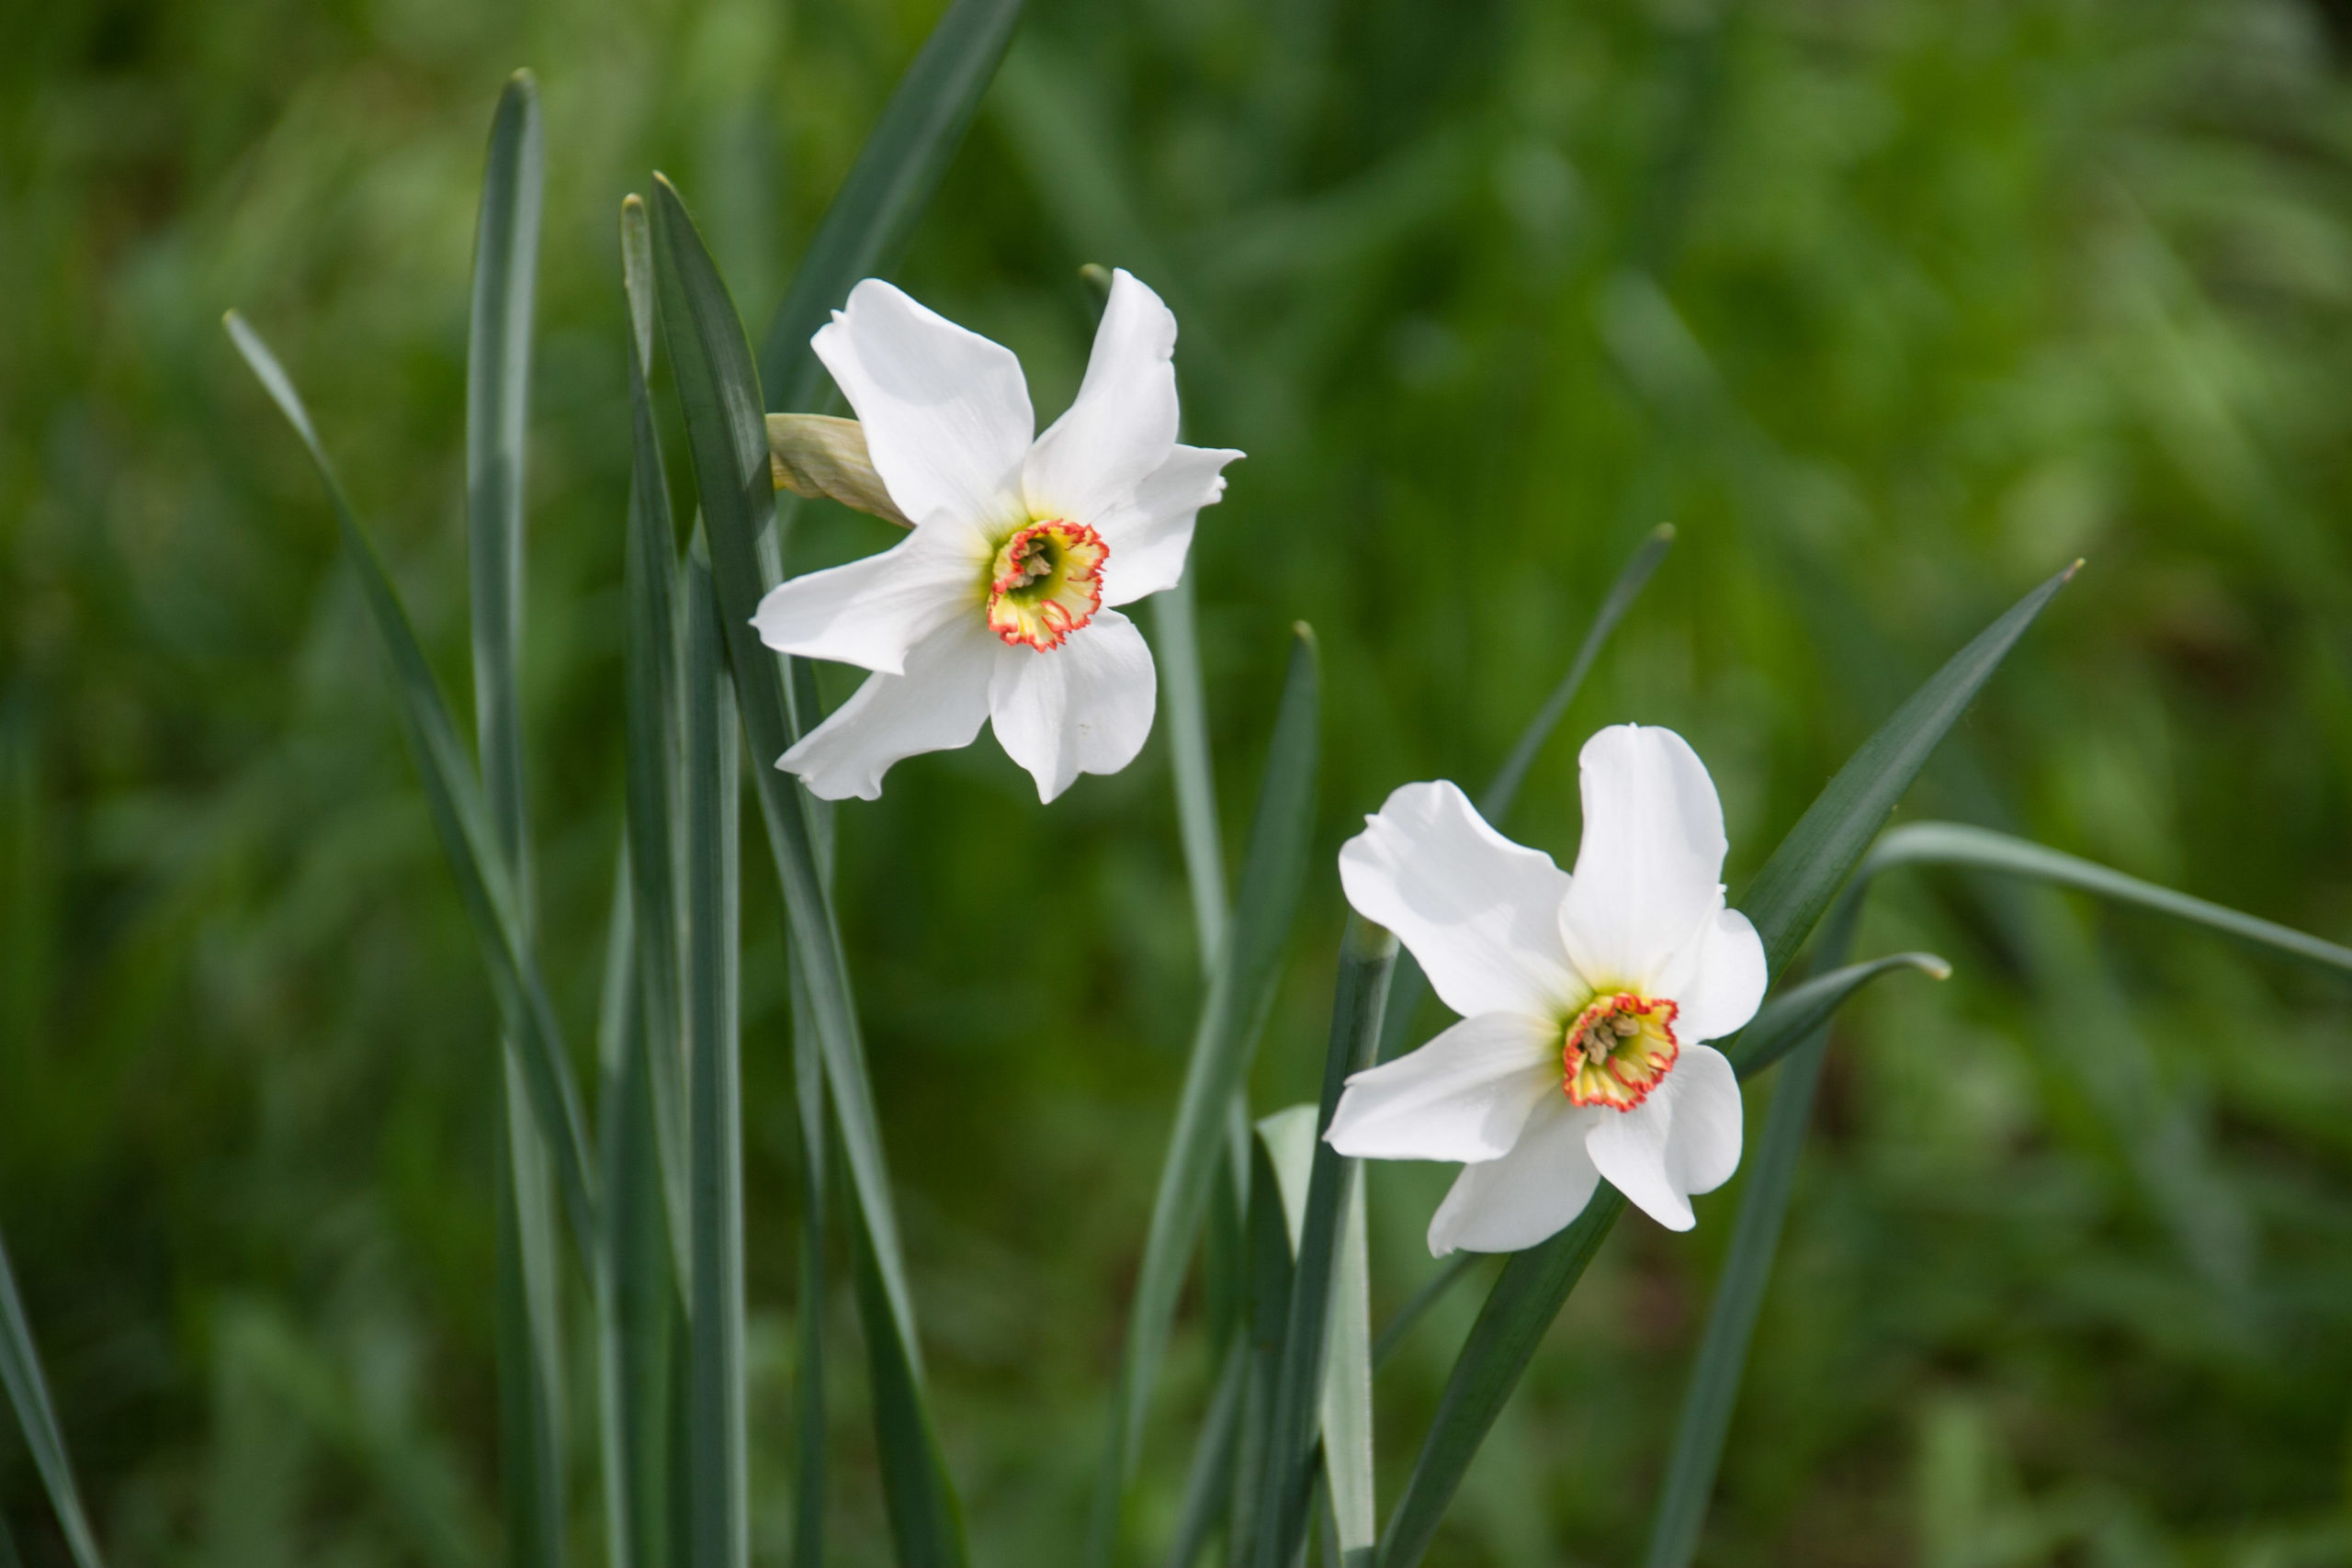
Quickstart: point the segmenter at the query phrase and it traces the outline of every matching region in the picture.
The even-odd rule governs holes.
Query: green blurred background
[[[2090,561],[1916,791],[1911,809],[2002,826],[2327,936],[2352,935],[2352,6],[2297,0],[1039,0],[898,276],[922,299],[1020,351],[1046,418],[1074,389],[1091,330],[1080,262],[1127,265],[1177,308],[1191,437],[1249,450],[1195,556],[1227,841],[1238,839],[1292,618],[1318,626],[1329,676],[1322,852],[1400,781],[1487,776],[1566,660],[1617,563],[1662,518],[1681,539],[1530,783],[1515,836],[1573,855],[1576,740],[1629,717],[1679,728],[1713,766],[1731,818],[1734,891],[1839,761],[1920,676],[2028,586],[2079,554]],[[124,1565],[486,1564],[496,1559],[492,1301],[497,1074],[492,1008],[312,475],[217,329],[235,304],[288,359],[465,711],[461,403],[473,209],[491,107],[511,66],[540,73],[549,165],[534,426],[527,686],[548,968],[584,1048],[619,816],[618,567],[628,449],[616,207],[662,166],[697,209],[754,333],[936,7],[933,1],[84,0],[0,8],[0,1213],[101,1532]],[[1843,1022],[1702,1556],[1711,1564],[2352,1563],[2352,1007],[2340,986],[2051,894],[1916,874],[1886,886],[1864,947],[1934,946],[1959,976],[1891,981]],[[1198,981],[1164,750],[1046,809],[988,740],[897,769],[884,801],[843,811],[845,912],[951,1459],[987,1564],[1069,1560]],[[1632,1558],[1738,1188],[1676,1238],[1636,1218],[1603,1252],[1482,1457],[1432,1561],[1510,1568]],[[777,1562],[788,1511],[792,1113],[775,895],[752,856],[745,1025],[757,1558]],[[1341,906],[1319,870],[1256,1084],[1261,1111],[1312,1094]],[[1381,1382],[1384,1494],[1392,1499],[1476,1296],[1464,1292],[1419,1330]],[[888,1561],[845,1302],[837,1302],[837,1561]],[[1374,1185],[1376,1311],[1428,1275],[1420,1235],[1446,1172],[1402,1166]],[[1139,1542],[1163,1538],[1204,1375],[1182,1334],[1136,1513]],[[32,1568],[65,1561],[14,1434],[0,1438],[0,1507]],[[590,1360],[574,1332],[580,1561],[595,1539]],[[881,525],[809,508],[802,565],[883,547]],[[1055,867],[1007,908],[1004,867]]]

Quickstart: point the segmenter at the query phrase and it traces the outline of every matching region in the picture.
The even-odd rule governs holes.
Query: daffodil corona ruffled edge
[[[1327,1136],[1339,1152],[1355,1156],[1461,1161],[1465,1166],[1429,1227],[1431,1252],[1519,1250],[1555,1234],[1579,1213],[1603,1177],[1658,1223],[1680,1231],[1695,1224],[1689,1198],[1719,1186],[1736,1169],[1742,1145],[1741,1093],[1728,1059],[1705,1043],[1735,1032],[1754,1014],[1767,986],[1763,946],[1747,919],[1726,907],[1720,877],[1726,844],[1720,803],[1703,763],[1672,730],[1624,725],[1597,732],[1580,754],[1584,829],[1574,874],[1497,833],[1451,782],[1401,786],[1339,857],[1345,893],[1358,912],[1395,932],[1461,1021],[1416,1051],[1350,1077]]]
[[[1050,802],[1082,773],[1114,773],[1139,753],[1155,716],[1157,682],[1149,648],[1120,606],[1174,586],[1181,577],[1199,510],[1222,496],[1225,467],[1241,453],[1178,444],[1174,317],[1151,288],[1117,270],[1082,384],[1071,408],[1039,436],[1020,364],[1008,349],[951,322],[881,280],[862,281],[812,344],[857,414],[855,443],[840,428],[786,423],[786,449],[771,453],[787,488],[828,495],[911,524],[910,536],[884,553],[782,583],[763,599],[753,623],[771,649],[874,671],[855,694],[777,761],[822,798],[877,797],[886,771],[903,757],[970,744],[984,720]]]

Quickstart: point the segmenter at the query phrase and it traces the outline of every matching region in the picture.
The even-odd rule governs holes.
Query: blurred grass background
[[[1228,840],[1244,822],[1289,620],[1312,619],[1328,652],[1327,847],[1403,780],[1486,776],[1555,676],[1618,561],[1661,518],[1681,540],[1530,784],[1515,836],[1573,855],[1576,740],[1627,717],[1681,728],[1712,764],[1731,817],[1734,890],[1842,757],[1915,681],[2035,580],[2090,558],[1914,798],[2341,940],[2352,931],[2352,7],[2299,0],[1039,0],[899,276],[924,301],[1021,351],[1046,418],[1075,389],[1091,320],[1080,262],[1127,265],[1179,310],[1190,436],[1249,450],[1195,556]],[[470,232],[489,111],[509,67],[540,73],[550,170],[534,416],[527,687],[548,972],[584,1047],[619,811],[618,558],[628,458],[616,204],[662,166],[698,209],[753,332],[936,7],[933,2],[90,0],[0,14],[0,1207],[99,1527],[123,1564],[486,1564],[495,1557],[491,1300],[496,1054],[492,1010],[311,475],[217,332],[233,303],[286,355],[463,706],[462,386]],[[1864,942],[1939,948],[1960,976],[1892,982],[1844,1021],[1703,1552],[1709,1563],[2295,1565],[2352,1561],[2352,1005],[2332,984],[2050,894],[1916,876],[1885,887]],[[1047,810],[988,741],[899,767],[882,803],[843,811],[845,912],[948,1441],[985,1563],[1070,1557],[1197,982],[1163,751]],[[1479,1464],[1433,1561],[1507,1568],[1632,1558],[1737,1189],[1687,1239],[1629,1224],[1575,1298]],[[763,862],[749,878],[746,1053],[757,1557],[779,1562],[788,1499],[790,1114],[778,924]],[[1319,874],[1258,1077],[1261,1111],[1313,1093],[1340,904]],[[1476,1292],[1421,1327],[1381,1383],[1385,1490],[1393,1498]],[[1420,1234],[1446,1172],[1384,1167],[1374,1186],[1375,1299],[1385,1310],[1427,1275]],[[888,1561],[848,1354],[837,1387],[837,1561]],[[1166,1529],[1203,1370],[1181,1342],[1137,1514],[1146,1540]],[[0,1508],[32,1568],[64,1561],[14,1435],[0,1442]],[[808,510],[803,564],[881,547],[879,524]],[[594,1538],[590,1359],[574,1333],[582,1562]]]

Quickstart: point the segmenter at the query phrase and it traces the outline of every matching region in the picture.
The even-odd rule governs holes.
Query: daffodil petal
[[[1510,1152],[1498,1159],[1465,1166],[1433,1217],[1427,1235],[1433,1257],[1463,1249],[1480,1252],[1514,1252],[1536,1245],[1566,1226],[1582,1211],[1597,1188],[1600,1175],[1587,1151],[1586,1134],[1594,1119],[1618,1113],[1570,1105],[1565,1100],[1538,1106]]]
[[[1684,1046],[1674,1068],[1645,1101],[1628,1112],[1605,1111],[1589,1132],[1586,1145],[1593,1164],[1628,1200],[1662,1225],[1681,1232],[1696,1223],[1688,1198],[1722,1185],[1737,1167],[1743,1138],[1741,1102],[1736,1074],[1725,1057],[1710,1046]]]
[[[844,705],[784,754],[776,765],[796,774],[820,798],[877,798],[888,768],[910,755],[968,746],[988,716],[988,685],[998,645],[975,616],[952,620],[909,652],[904,675],[874,673]]]
[[[1218,501],[1226,488],[1223,467],[1245,455],[1237,450],[1200,448],[1179,444],[1171,447],[1165,461],[1138,485],[1131,500],[1103,515],[1094,525],[1111,547],[1102,580],[1105,604],[1121,604],[1174,587],[1182,576],[1200,509]]]
[[[1740,1029],[1753,1017],[1768,987],[1766,959],[1760,938],[1745,915],[1723,908],[1702,923],[1681,951],[1665,966],[1657,982],[1657,994],[1674,998],[1679,1008],[1674,1025],[1677,1039],[1684,1045],[1724,1038]]]
[[[1047,651],[997,643],[987,698],[998,740],[1013,761],[1034,775],[1042,801],[1051,802],[1082,773],[1113,773],[1131,762],[1148,738],[1156,708],[1156,681],[1151,651],[1130,619],[1105,608],[1059,647]]]
[[[919,524],[942,516],[985,528],[1022,519],[1021,473],[1035,433],[1034,415],[1020,364],[1012,352],[938,315],[888,284],[870,277],[853,288],[845,308],[812,337],[812,345],[859,416],[871,461],[900,511]]]
[[[1646,990],[1720,904],[1726,842],[1719,798],[1703,764],[1679,735],[1660,728],[1623,725],[1601,729],[1585,744],[1580,758],[1584,824],[1572,888],[1559,908],[1560,937],[1579,970],[1600,987],[1623,986]]]
[[[1456,785],[1440,781],[1401,785],[1340,853],[1340,874],[1348,899],[1363,916],[1392,931],[1417,959],[1445,1005],[1465,1017],[1499,1011],[1551,1017],[1571,1010],[1587,990],[1562,951],[1556,915],[1571,882],[1544,853],[1512,843],[1486,823]]]
[[[1032,516],[1062,518],[1099,526],[1098,520],[1129,505],[1139,485],[1165,463],[1177,435],[1179,412],[1172,357],[1178,333],[1174,316],[1152,290],[1122,268],[1116,272],[1080,389],[1071,406],[1030,448],[1023,472],[1023,490]]]
[[[1509,1013],[1489,1013],[1458,1022],[1419,1048],[1393,1061],[1351,1076],[1337,1106],[1326,1138],[1339,1153],[1356,1157],[1408,1158],[1474,1162],[1496,1159],[1511,1149],[1532,1112],[1546,1097],[1562,1098],[1562,1031],[1550,1021]]]
[[[923,524],[888,550],[842,566],[806,574],[771,589],[759,606],[752,622],[767,647],[794,655],[838,661],[895,675],[905,672],[909,651],[955,617],[978,615],[989,548],[978,534],[963,522],[943,517]]]

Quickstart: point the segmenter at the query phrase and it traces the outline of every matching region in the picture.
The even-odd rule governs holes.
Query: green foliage
[[[1207,1216],[1219,1161],[1228,1156],[1228,1111],[1243,1090],[1279,982],[1306,871],[1320,745],[1321,700],[1317,643],[1309,627],[1295,626],[1288,666],[1225,946],[1211,968],[1146,1237],[1101,1460],[1088,1546],[1089,1558],[1104,1562],[1115,1547],[1122,1497],[1134,1468],[1189,1261]]]
[[[1573,740],[1604,721],[1668,723],[1724,782],[1738,885],[1871,724],[1970,629],[2060,565],[2093,563],[1918,790],[1921,807],[2052,843],[2170,886],[2340,937],[2351,908],[2352,572],[2335,524],[2352,478],[2341,391],[2352,294],[2334,9],[2292,1],[1037,6],[898,275],[925,301],[1015,346],[1048,417],[1077,383],[1089,307],[1080,261],[1126,264],[1163,289],[1181,320],[1193,439],[1248,447],[1196,562],[1208,712],[1228,811],[1258,776],[1283,626],[1306,616],[1329,660],[1328,735],[1314,864],[1395,783],[1487,776],[1643,532],[1670,517],[1680,543],[1529,774],[1514,829],[1556,854],[1575,845]],[[668,169],[756,324],[782,299],[834,190],[940,10],[936,2],[336,6],[135,1],[32,9],[0,52],[0,1213],[110,1557],[271,1563],[487,1562],[496,1493],[490,1297],[499,1153],[495,993],[395,739],[398,698],[314,480],[209,323],[235,300],[267,329],[313,401],[412,615],[425,667],[459,696],[469,618],[461,457],[470,239],[484,112],[501,71],[538,68],[548,145],[520,689],[548,1010],[582,1040],[597,998],[623,774],[630,416],[611,213]],[[1857,1002],[1824,1069],[1702,1556],[1721,1562],[2341,1562],[2352,1374],[2346,1002],[2318,980],[2137,917],[1972,874],[1892,883],[1866,918],[1863,953],[1931,947],[1959,977]],[[1048,815],[988,744],[894,773],[888,797],[841,816],[842,937],[975,1557],[1059,1560],[1081,1514],[1199,975],[1185,863],[1155,750],[1126,775],[1086,782]],[[1600,1254],[1487,1444],[1433,1555],[1488,1565],[1633,1560],[1736,1191],[1702,1203],[1691,1241],[1636,1224]],[[750,1534],[780,1556],[794,1486],[793,1365],[855,1285],[799,1312],[793,1073],[781,916],[769,879],[749,879],[743,909]],[[1180,1311],[1128,1512],[1156,1546],[1178,1523],[1184,1454],[1227,1374]],[[890,1550],[862,1378],[822,1408],[833,1438],[832,1559],[881,1562]],[[1304,961],[1280,988],[1257,1071],[1256,1103],[1313,1093],[1329,975]],[[1440,1172],[1372,1177],[1375,1303],[1402,1303],[1431,1269],[1418,1250]],[[1469,1316],[1468,1293],[1438,1301],[1380,1384],[1383,1430],[1418,1430]],[[33,1466],[0,1442],[0,1516],[30,1568],[66,1562]],[[796,564],[879,547],[879,527],[804,510]],[[1328,954],[1341,911],[1327,875],[1309,880],[1297,951]],[[1065,868],[1003,919],[1004,865]]]

